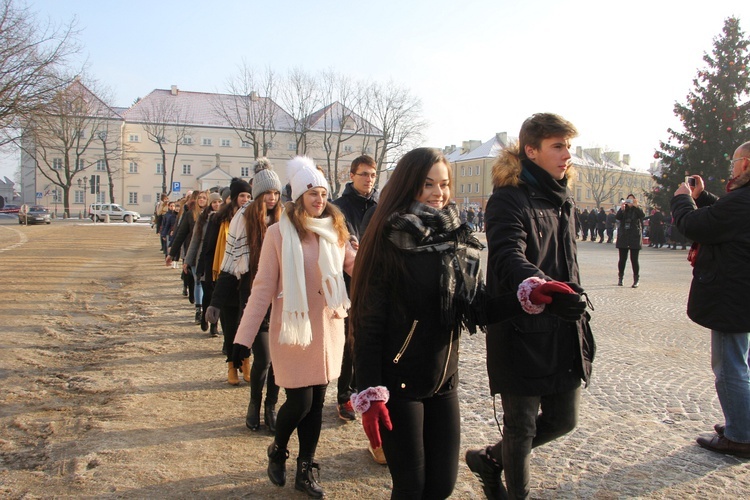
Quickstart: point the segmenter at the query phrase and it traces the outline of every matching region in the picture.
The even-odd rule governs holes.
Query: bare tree
[[[149,140],[158,146],[162,161],[162,193],[171,194],[177,157],[180,147],[190,135],[191,128],[187,125],[188,121],[187,112],[180,107],[172,95],[164,95],[136,103],[136,106],[142,106],[139,119]],[[167,182],[167,158],[169,154],[171,160],[169,182]]]
[[[374,135],[364,134],[362,149],[366,150],[374,141],[375,150],[373,156],[377,165],[377,173],[376,188],[380,178],[380,173],[390,165],[400,153],[404,152],[414,146],[422,140],[422,132],[426,125],[422,117],[421,100],[411,94],[407,88],[399,86],[392,81],[387,84],[373,83],[369,88],[366,102],[368,111],[366,118],[378,130],[374,131]]]
[[[250,145],[253,149],[254,157],[266,156],[272,144],[277,131],[277,120],[283,112],[275,103],[278,92],[276,75],[269,66],[261,76],[244,61],[238,74],[227,81],[228,95],[217,94],[213,104],[215,110],[233,129],[240,140]]]
[[[623,185],[631,186],[636,174],[620,161],[619,154],[612,152],[602,152],[602,148],[584,149],[584,168],[582,168],[581,177],[582,183],[589,189],[598,209],[608,199],[612,200],[616,193],[621,191]]]
[[[65,217],[70,215],[70,190],[77,176],[96,163],[98,135],[101,131],[113,126],[113,122],[121,122],[121,117],[77,78],[71,85],[56,94],[46,105],[35,112],[24,121],[23,133],[18,143],[22,150],[32,159],[40,174],[62,190]]]
[[[114,189],[114,179],[116,174],[120,172],[120,166],[123,159],[137,160],[130,147],[122,142],[121,137],[119,124],[115,125],[115,122],[109,121],[105,121],[96,134],[96,138],[103,154],[101,160],[105,172],[107,176],[108,185],[109,203],[116,203],[116,199]]]
[[[363,89],[361,84],[352,81],[349,77],[329,71],[322,74],[321,79],[322,95],[324,102],[331,103],[321,110],[313,119],[313,124],[321,123],[322,129],[322,146],[326,156],[326,162],[327,178],[333,183],[333,194],[340,195],[342,184],[348,180],[348,165],[340,166],[340,158],[352,154],[352,145],[345,143],[360,134],[365,128],[365,124],[360,114],[363,102]]]
[[[39,21],[32,11],[12,0],[0,0],[0,145],[17,140],[22,130],[21,120],[28,119],[54,98],[57,93],[67,87],[72,82],[72,77],[66,76],[69,58],[78,52],[79,48],[75,39],[77,35],[75,19],[65,25],[57,26]]]
[[[314,77],[297,68],[290,71],[286,77],[280,89],[280,98],[282,106],[289,112],[292,121],[291,129],[296,145],[296,154],[301,155],[306,154],[308,148],[313,146],[309,132],[311,128],[311,118],[314,110],[321,105],[320,86]]]

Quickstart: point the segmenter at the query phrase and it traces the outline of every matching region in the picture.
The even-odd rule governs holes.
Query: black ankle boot
[[[325,498],[325,493],[316,480],[313,473],[313,469],[317,469],[319,472],[319,465],[312,462],[312,459],[307,459],[297,458],[297,471],[295,479],[295,489],[304,492],[309,496],[313,498]]]
[[[198,304],[195,309],[195,319],[194,317],[195,324],[201,324],[202,320],[202,307]]]
[[[623,286],[623,275],[621,274],[619,275],[618,276],[618,286]]]
[[[275,405],[270,404],[266,403],[264,407],[264,422],[267,427],[271,433],[275,433],[276,429],[276,416]]]
[[[287,448],[279,448],[275,441],[269,445],[267,453],[269,460],[267,471],[268,476],[272,483],[278,486],[284,486],[286,481],[286,468],[285,463],[289,455]]]
[[[639,284],[639,277],[638,275],[634,275],[634,281],[632,287],[633,288],[638,288]]]
[[[210,326],[210,332],[209,332],[211,337],[218,337],[219,334],[217,324],[213,323],[211,323]]]
[[[251,398],[248,407],[246,417],[246,424],[247,428],[253,431],[259,430],[260,426],[260,408],[259,403]]]

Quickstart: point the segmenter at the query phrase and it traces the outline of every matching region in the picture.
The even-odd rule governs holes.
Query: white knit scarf
[[[283,307],[281,331],[279,339],[279,344],[286,344],[306,346],[312,342],[312,334],[309,316],[302,245],[297,231],[285,212],[279,221],[282,240],[282,267]],[[306,228],[319,236],[319,254],[318,263],[322,278],[322,286],[327,306],[332,309],[348,308],[350,304],[343,278],[344,249],[338,243],[338,234],[334,228],[332,217],[324,218],[307,218]]]

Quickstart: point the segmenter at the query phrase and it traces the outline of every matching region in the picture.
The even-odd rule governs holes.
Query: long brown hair
[[[304,207],[301,195],[297,201],[287,202],[285,206],[286,213],[301,239],[303,239],[308,231],[306,224],[306,220],[310,217]],[[343,246],[349,239],[350,235],[342,212],[328,200],[324,209],[320,217],[322,218],[330,216],[333,220],[333,226],[338,235],[338,239],[339,245]]]
[[[192,215],[194,221],[197,221],[199,217],[203,210],[198,203],[198,198],[201,194],[205,194],[207,205],[208,203],[208,199],[209,195],[208,191],[199,191],[197,190],[192,193],[191,198],[192,204],[190,207],[190,211]]]
[[[257,272],[261,248],[268,226],[278,222],[283,211],[280,198],[269,214],[264,198],[265,192],[256,199],[251,202],[247,207],[244,214],[245,220],[247,241],[249,252],[249,270],[250,284],[253,281]],[[270,223],[266,223],[266,216],[270,216]]]
[[[376,307],[367,296],[370,283],[373,278],[394,283],[392,290],[399,288],[398,284],[404,275],[404,263],[394,247],[387,239],[384,231],[387,220],[393,213],[404,213],[422,192],[430,169],[436,164],[442,162],[447,167],[452,196],[453,190],[453,178],[450,163],[440,151],[432,148],[417,148],[405,154],[398,162],[387,184],[383,189],[376,209],[361,241],[354,267],[351,284],[351,320],[354,332],[357,326],[357,320],[365,311],[365,307]]]

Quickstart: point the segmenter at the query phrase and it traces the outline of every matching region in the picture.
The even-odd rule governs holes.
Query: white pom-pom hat
[[[316,167],[313,159],[306,156],[297,156],[288,161],[287,166],[287,174],[292,190],[292,200],[295,201],[308,190],[319,187],[324,187],[330,195],[330,186],[322,173]]]

